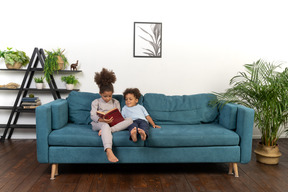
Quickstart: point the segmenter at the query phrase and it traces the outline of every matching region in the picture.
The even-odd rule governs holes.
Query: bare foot
[[[137,141],[137,129],[135,126],[131,131],[131,137],[134,143],[135,142]]]
[[[102,130],[99,130],[98,135],[98,136],[102,136],[101,135]]]
[[[107,148],[106,150],[106,154],[109,161],[115,163],[119,161],[118,159],[114,154],[112,150],[113,149]]]
[[[146,134],[144,130],[139,128],[138,127],[138,131],[141,137],[141,140],[145,141],[146,139]]]

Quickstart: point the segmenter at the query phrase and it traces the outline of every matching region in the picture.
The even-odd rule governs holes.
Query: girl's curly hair
[[[138,99],[142,96],[141,95],[140,90],[137,88],[128,88],[123,92],[124,98],[125,98],[127,94],[133,94],[137,100]]]
[[[113,83],[117,82],[116,81],[116,76],[114,72],[112,70],[110,71],[105,68],[104,67],[100,73],[98,72],[95,73],[94,80],[98,86],[100,90],[100,93],[104,93],[106,91],[112,91],[113,94],[114,90]]]

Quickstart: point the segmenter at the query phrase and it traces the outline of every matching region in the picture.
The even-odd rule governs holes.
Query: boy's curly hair
[[[140,90],[137,88],[128,88],[123,92],[124,98],[125,98],[127,94],[133,94],[137,100],[138,99],[142,96],[141,95]]]
[[[100,93],[104,93],[106,91],[112,91],[113,94],[114,90],[113,83],[117,82],[116,81],[116,76],[114,72],[112,70],[110,71],[105,68],[104,67],[100,73],[98,72],[95,73],[94,80],[98,86],[100,90]]]

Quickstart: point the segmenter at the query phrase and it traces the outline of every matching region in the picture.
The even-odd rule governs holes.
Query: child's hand
[[[103,119],[105,123],[109,123],[107,124],[112,123],[113,119],[113,117],[109,118],[111,119]]]
[[[156,125],[154,125],[153,128],[162,128],[160,126]]]

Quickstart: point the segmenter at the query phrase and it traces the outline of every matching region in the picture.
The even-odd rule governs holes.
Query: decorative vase
[[[69,90],[73,90],[74,88],[74,84],[66,84],[66,89]]]
[[[22,67],[22,63],[16,62],[15,61],[14,65],[8,64],[6,62],[6,67],[9,69],[20,69]]]
[[[43,89],[44,83],[34,83],[36,84],[36,88],[39,89]]]
[[[256,160],[261,163],[273,165],[273,164],[277,164],[279,163],[279,159],[282,154],[279,152],[279,148],[278,145],[274,146],[266,146],[261,143],[258,143],[258,145],[256,149],[254,151],[256,155]]]
[[[64,64],[64,62],[61,56],[57,56],[58,70],[64,70],[65,69]]]

